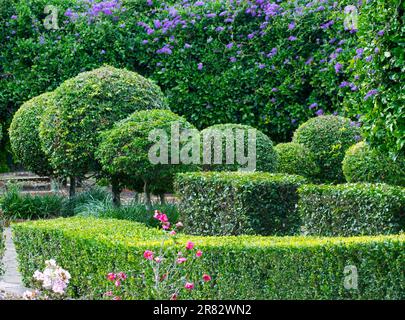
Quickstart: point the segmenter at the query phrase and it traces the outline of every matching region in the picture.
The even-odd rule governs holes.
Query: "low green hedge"
[[[293,234],[298,230],[300,225],[296,209],[296,205],[298,201],[297,188],[305,182],[305,178],[299,176],[258,172],[254,173],[230,172],[200,172],[180,174],[176,177],[175,188],[177,193],[180,198],[179,213],[180,220],[184,222],[186,232],[190,234],[205,235],[234,235],[245,234],[278,235]]]
[[[398,232],[405,229],[405,188],[398,187],[382,184],[378,184],[356,183],[358,184],[326,185],[305,185],[299,188],[299,214],[301,218],[304,230],[312,235],[331,236],[343,236],[366,235],[389,234]]]
[[[178,297],[184,299],[198,298],[203,299],[405,299],[405,284],[403,274],[403,264],[405,257],[405,234],[392,236],[339,238],[289,237],[234,236],[222,237],[187,237],[183,235],[178,237],[178,247],[175,252],[185,245],[187,240],[192,240],[204,254],[193,267],[188,275],[206,273],[212,276],[212,282],[201,291],[197,289]],[[74,217],[43,221],[28,222],[13,225],[14,237],[21,270],[25,285],[31,285],[32,275],[35,270],[43,268],[45,259],[55,258],[59,265],[71,272],[72,277],[69,287],[69,295],[74,297],[83,296],[98,298],[106,289],[106,273],[123,271],[135,275],[143,274],[146,280],[152,277],[150,269],[142,268],[143,254],[145,249],[156,250],[160,247],[162,232],[156,229],[149,229],[138,223],[124,221]],[[152,299],[150,288],[128,281],[127,286],[134,299]],[[358,275],[358,289],[345,289],[344,282],[348,275],[343,271],[350,266],[356,267]]]

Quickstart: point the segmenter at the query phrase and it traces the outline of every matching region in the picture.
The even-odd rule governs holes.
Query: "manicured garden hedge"
[[[312,235],[333,236],[374,235],[396,233],[405,229],[405,188],[398,187],[381,184],[377,184],[357,183],[358,184],[326,185],[305,185],[299,188],[299,212],[305,231]]]
[[[296,210],[296,206],[298,199],[297,188],[305,182],[305,178],[299,176],[256,172],[258,173],[224,172],[204,172],[202,173],[191,173],[179,174],[176,179],[175,188],[180,198],[179,212],[180,218],[185,224],[185,229],[188,233],[202,235],[223,235],[256,234],[268,235],[281,234],[294,234],[298,229],[300,224]]]
[[[204,254],[191,269],[189,276],[206,272],[212,276],[212,282],[201,291],[181,292],[179,299],[197,298],[204,299],[405,299],[405,285],[403,275],[403,264],[405,257],[405,235],[387,236],[339,238],[242,236],[236,237],[189,237],[182,235],[178,237],[178,249],[184,246],[187,240],[193,241]],[[72,218],[47,221],[39,221],[13,225],[15,243],[22,274],[26,285],[31,285],[33,271],[43,268],[45,260],[53,258],[72,275],[68,293],[73,297],[84,296],[98,298],[106,291],[106,273],[123,271],[135,275],[144,275],[143,279],[150,279],[152,275],[150,269],[142,268],[143,254],[146,249],[157,251],[160,247],[161,231],[154,229],[149,229],[141,224],[125,221],[76,218]],[[125,285],[133,293],[130,297],[134,299],[148,299],[153,298],[148,282],[144,285],[135,284],[130,281]],[[358,274],[358,289],[345,289],[344,282],[346,275],[344,269],[350,266],[356,267]]]

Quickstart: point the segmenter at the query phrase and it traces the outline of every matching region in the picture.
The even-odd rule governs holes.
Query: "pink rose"
[[[185,287],[184,285],[185,289],[190,290],[194,289],[194,283],[188,282],[186,282]]]
[[[165,222],[162,224],[162,228],[165,230],[168,230],[170,227],[170,223],[169,222]]]
[[[116,274],[114,273],[108,273],[107,278],[109,281],[114,281],[116,278]]]
[[[203,276],[202,277],[204,282],[208,282],[211,281],[211,276],[207,274],[203,274]]]
[[[196,253],[196,257],[201,257],[202,255],[202,251],[200,250],[199,249]]]
[[[170,235],[176,235],[176,231],[172,230],[170,233]]]
[[[186,245],[186,249],[188,250],[192,250],[194,248],[195,244],[193,242],[189,241],[188,241]]]
[[[180,264],[181,264],[187,261],[187,258],[181,257],[177,259],[177,263]]]
[[[146,250],[143,255],[145,259],[150,260],[154,259],[153,258],[153,252],[149,250]]]
[[[127,275],[123,272],[119,272],[121,273],[118,273],[118,277],[122,280],[123,280],[127,279]]]

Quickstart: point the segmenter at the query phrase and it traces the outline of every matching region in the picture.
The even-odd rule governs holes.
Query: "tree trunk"
[[[120,207],[121,205],[120,192],[121,194],[121,188],[120,188],[118,180],[113,178],[112,181],[112,187],[113,201],[113,205],[116,207]]]
[[[139,193],[138,192],[134,192],[134,196],[133,200],[135,203],[139,203]]]
[[[69,192],[69,196],[71,199],[75,196],[76,192],[76,179],[73,175],[72,177],[71,175],[70,180]]]
[[[165,194],[163,193],[161,194],[159,194],[160,202],[161,205],[164,205],[165,203]]]
[[[50,183],[51,191],[54,192],[59,192],[60,188],[60,181],[59,179],[54,177],[50,177]]]
[[[144,181],[144,185],[145,201],[145,207],[147,210],[151,210],[152,209],[151,198],[151,194],[149,190],[149,185],[147,181]]]

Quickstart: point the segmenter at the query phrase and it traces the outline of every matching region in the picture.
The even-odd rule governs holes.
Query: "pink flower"
[[[202,255],[202,251],[200,250],[199,249],[196,253],[196,257],[201,257]]]
[[[153,258],[153,252],[149,250],[146,250],[143,255],[145,259],[150,260],[154,259]]]
[[[122,280],[123,280],[127,279],[127,275],[123,272],[119,272],[121,273],[118,273],[118,277]]]
[[[116,274],[114,273],[110,273],[107,275],[107,279],[110,281],[114,281],[116,278]]]
[[[163,260],[159,257],[156,257],[154,260],[158,263],[159,263]]]
[[[194,289],[194,283],[188,282],[186,282],[185,287],[184,285],[185,289],[190,290]]]
[[[170,235],[176,235],[176,231],[172,230],[170,233]]]
[[[187,258],[181,257],[177,259],[177,263],[180,264],[181,264],[187,261]]]
[[[188,250],[192,250],[194,248],[195,244],[193,242],[189,241],[188,241],[186,245],[186,249]]]
[[[182,228],[183,227],[183,223],[181,222],[177,222],[175,226],[178,228]]]
[[[106,296],[112,296],[113,295],[112,291],[108,291],[103,294]]]
[[[202,277],[204,282],[208,282],[211,281],[211,276],[207,274],[203,274],[203,276]]]
[[[118,287],[122,284],[121,283],[118,279],[115,283],[115,286]]]
[[[164,222],[162,226],[162,227],[164,230],[168,230],[170,227],[170,223],[168,222]]]

